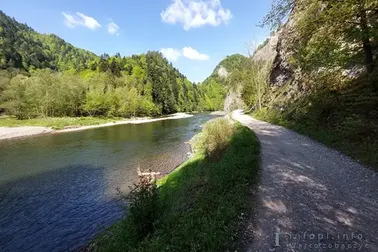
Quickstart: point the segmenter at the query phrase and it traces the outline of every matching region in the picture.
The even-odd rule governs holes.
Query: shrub
[[[197,138],[192,141],[192,145],[194,145],[195,151],[203,151],[210,160],[215,161],[219,159],[223,151],[227,148],[230,143],[232,136],[234,132],[234,125],[232,121],[226,118],[217,118],[206,123],[201,134]]]
[[[130,243],[136,244],[141,241],[150,234],[154,232],[154,225],[157,219],[159,210],[158,203],[158,190],[156,185],[154,181],[153,182],[149,176],[140,176],[139,182],[132,187],[130,192],[127,198],[129,206],[128,207],[128,212],[127,221],[129,222],[127,227],[133,229],[126,233],[132,237],[128,237]]]

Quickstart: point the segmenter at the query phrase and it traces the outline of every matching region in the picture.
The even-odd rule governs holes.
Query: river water
[[[199,114],[189,118],[160,121],[135,125],[120,125],[75,132],[45,135],[18,139],[0,141],[0,251],[72,251],[84,245],[114,222],[122,217],[123,211],[117,195],[118,189],[126,193],[128,189],[137,179],[137,167],[140,166],[141,170],[151,170],[167,173],[185,160],[190,149],[186,142],[201,130],[201,125],[213,117],[208,114]]]

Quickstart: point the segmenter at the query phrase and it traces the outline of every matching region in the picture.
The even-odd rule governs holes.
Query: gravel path
[[[378,177],[376,172],[357,163],[349,158],[310,139],[282,127],[259,121],[235,111],[233,117],[254,131],[260,140],[262,148],[262,161],[258,189],[253,192],[254,209],[248,224],[248,229],[244,239],[245,251],[259,251],[263,252],[272,251],[378,251]]]

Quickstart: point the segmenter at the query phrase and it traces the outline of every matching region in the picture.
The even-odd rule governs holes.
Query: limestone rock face
[[[298,19],[297,10],[295,9],[290,15],[286,23],[280,27],[278,31],[271,35],[269,42],[255,53],[254,58],[255,61],[266,62],[271,65],[268,76],[269,84],[269,91],[270,95],[263,97],[265,105],[269,107],[273,107],[281,109],[284,109],[287,102],[297,99],[301,95],[305,94],[306,90],[303,77],[300,69],[296,69],[290,64],[290,60],[296,49],[297,41],[297,36],[295,30],[295,25]]]
[[[240,109],[244,109],[246,106],[241,96],[242,90],[242,85],[239,85],[235,88],[230,89],[226,97],[224,104],[224,110],[228,112],[232,112],[233,110]]]
[[[222,66],[221,65],[217,71],[218,76],[222,78],[227,78],[229,74],[226,68]]]
[[[269,41],[268,42],[265,46],[258,50],[256,52],[253,56],[253,60],[258,61],[272,61],[276,58],[277,54],[277,44],[279,39],[280,33],[279,31],[269,37]]]
[[[257,51],[254,56],[254,60],[259,61],[265,61],[272,62],[271,70],[269,76],[270,84],[274,86],[281,87],[288,81],[294,78],[294,70],[288,61],[293,53],[293,45],[295,45],[295,39],[294,28],[296,20],[295,10],[290,16],[287,22],[276,32],[269,38],[269,42],[262,48]]]

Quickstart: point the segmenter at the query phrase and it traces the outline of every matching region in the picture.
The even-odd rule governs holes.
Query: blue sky
[[[41,0],[37,1],[27,0],[1,0],[0,9],[20,22],[26,23],[37,31],[43,33],[54,33],[75,46],[89,50],[99,55],[105,52],[111,55],[117,52],[124,56],[135,54],[144,53],[149,50],[162,51],[172,63],[176,67],[192,81],[202,81],[210,75],[216,65],[226,56],[236,53],[247,54],[247,46],[248,42],[261,43],[269,34],[269,30],[256,27],[264,15],[269,11],[272,0],[246,0],[242,1],[234,0],[122,0],[118,1],[58,0]]]

